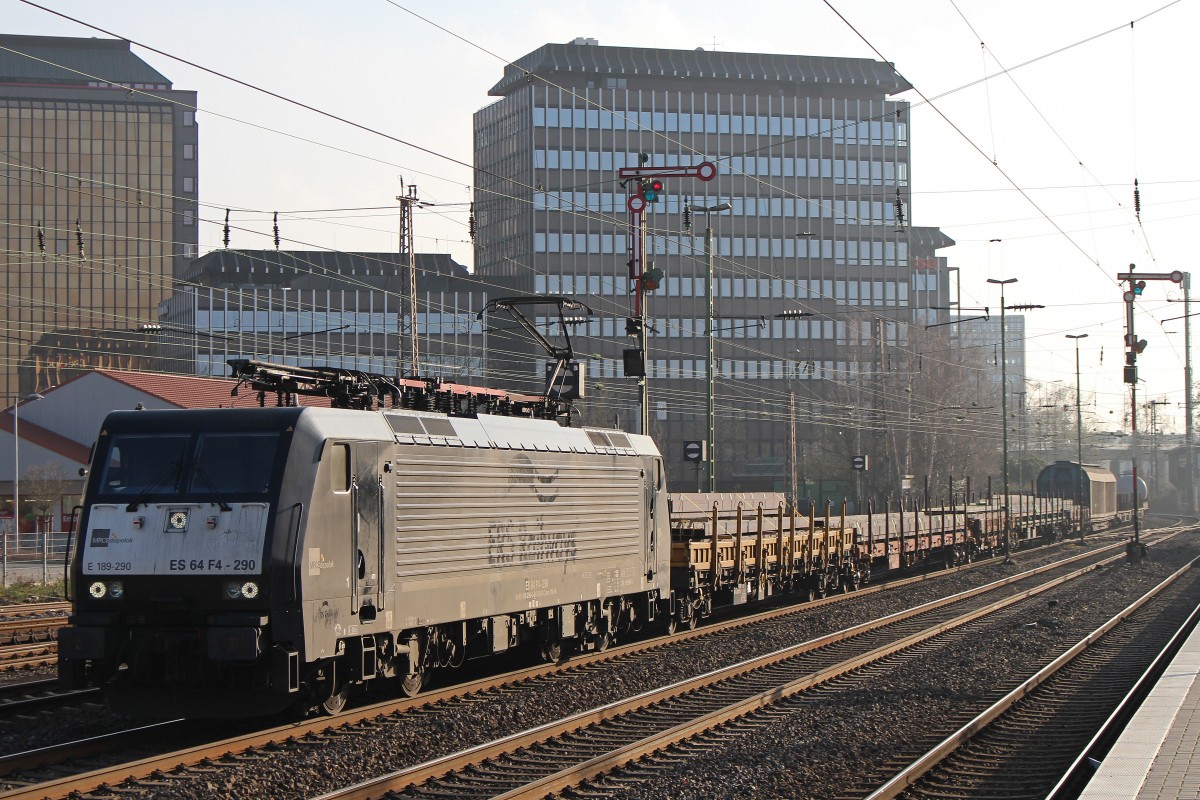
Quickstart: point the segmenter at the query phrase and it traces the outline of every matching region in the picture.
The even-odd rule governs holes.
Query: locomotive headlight
[[[253,581],[229,581],[224,584],[223,589],[226,598],[232,600],[244,599],[251,600],[258,596],[260,589],[258,584]]]
[[[119,581],[110,582],[107,587],[109,596],[114,599],[120,599],[123,595],[123,583]]]
[[[89,594],[96,599],[101,599],[107,594],[107,588],[105,584],[99,580],[90,584],[89,589]]]

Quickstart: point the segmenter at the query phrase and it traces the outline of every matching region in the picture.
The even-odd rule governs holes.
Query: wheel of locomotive
[[[801,589],[801,593],[806,602],[811,602],[816,599],[817,593],[815,583],[815,579],[810,578],[804,581]]]
[[[542,643],[541,654],[543,659],[549,663],[559,663],[562,659],[563,651],[562,646],[562,642],[560,638],[551,638]]]
[[[595,652],[604,652],[612,645],[614,638],[612,634],[608,632],[595,635],[592,639]]]
[[[418,673],[401,676],[398,680],[400,692],[406,697],[414,697],[419,694],[424,687],[426,682],[426,677],[425,673]]]
[[[668,614],[665,627],[667,636],[674,635],[677,631],[679,627],[679,619],[677,614]]]
[[[339,714],[345,708],[349,695],[349,685],[345,682],[335,678],[321,682],[318,689],[317,703],[311,710],[315,713],[328,716]]]
[[[695,630],[698,624],[701,610],[699,606],[689,609],[690,613],[685,620],[683,620],[684,625],[688,631]]]
[[[303,691],[292,708],[292,713],[299,719],[317,715],[334,715],[339,713],[345,708],[349,695],[350,688],[347,682],[341,678],[342,671],[336,661],[327,659],[311,666],[303,678]]]

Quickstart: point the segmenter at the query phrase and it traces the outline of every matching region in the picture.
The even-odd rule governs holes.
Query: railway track
[[[0,606],[0,620],[38,616],[66,615],[70,610],[70,603],[65,601],[48,601],[42,602],[20,603]]]
[[[0,677],[30,669],[53,666],[57,659],[57,646],[56,641],[58,630],[66,625],[70,606],[64,602],[18,604],[0,607]],[[8,692],[0,685],[0,699]]]
[[[749,717],[762,713],[764,727],[772,706],[826,683],[888,659],[906,659],[908,650],[1015,606],[1096,569],[1094,564],[1062,574],[1032,576],[1009,587],[998,600],[989,592],[954,598],[897,619],[882,620],[772,654],[642,696],[437,761],[322,795],[321,800],[368,800],[390,792],[419,797],[468,797],[539,798],[556,794],[609,774],[613,770],[715,731],[737,720],[739,725],[759,724]]]
[[[732,668],[720,677],[728,681],[742,681],[740,704],[762,704],[767,697],[776,698],[805,689],[819,674],[826,680],[838,669],[846,670],[886,655],[890,651],[912,645],[923,636],[930,636],[952,624],[968,624],[965,615],[983,613],[979,609],[988,605],[981,596],[998,592],[1009,597],[1048,589],[1061,582],[1096,570],[1096,563],[1106,558],[1121,558],[1107,553],[1080,553],[1067,564],[1042,567],[878,623],[860,627],[787,652],[773,654],[770,659],[754,665],[747,662]],[[637,653],[660,647],[670,647],[701,636],[727,635],[730,631],[798,612],[794,609],[781,609],[705,628],[662,642],[639,643],[576,659],[568,664],[541,666],[429,694],[411,701],[381,703],[351,711],[334,720],[325,719],[271,729],[159,756],[96,770],[86,774],[46,782],[7,793],[2,797],[62,797],[74,792],[87,792],[101,785],[132,781],[128,790],[136,794],[138,785],[150,776],[185,765],[218,759],[229,753],[241,753],[240,758],[253,758],[263,748],[325,735],[332,724],[339,724],[338,735],[352,735],[359,726],[369,726],[385,715],[400,715],[422,706],[456,702],[455,697],[473,702],[479,694],[530,679],[638,657]],[[62,747],[54,754],[24,754],[25,764],[16,770],[13,758],[0,761],[0,772],[13,781],[26,780],[18,772],[32,768],[30,759],[49,765],[70,757],[69,748]],[[691,703],[679,697],[699,691],[700,684],[661,689],[655,703]],[[567,725],[574,731],[599,716],[618,721],[605,724],[624,726],[610,708],[575,718]],[[781,684],[777,672],[785,668],[777,665],[796,659],[809,661],[788,668],[794,673]],[[824,604],[861,597],[862,592],[839,598],[829,598]],[[675,710],[660,712],[660,721],[674,719]],[[717,678],[710,674],[702,677],[710,684]],[[643,695],[636,703],[643,706],[649,701]],[[1031,585],[1023,591],[1015,585],[1023,583]],[[963,609],[964,604],[975,606],[970,612]],[[915,620],[933,618],[932,622],[919,623]],[[1103,549],[1110,551],[1121,546],[1115,544]],[[1057,571],[1059,578],[1043,577]],[[617,762],[605,761],[610,770]],[[709,714],[733,713],[719,710]],[[818,666],[811,660],[824,659]],[[89,753],[96,752],[94,742]]]
[[[0,607],[0,645],[12,645],[51,641],[56,638],[58,630],[66,624],[70,608],[69,603],[42,603],[20,604]]]
[[[866,800],[889,800],[893,798],[952,800],[978,797],[984,786],[991,797],[1070,797],[1069,781],[1064,779],[1114,711],[1124,708],[1130,712],[1160,674],[1200,618],[1194,595],[1167,598],[1168,602],[1152,604],[1160,593],[1168,594],[1197,562],[1193,562],[1031,677],[870,794]],[[1169,641],[1148,670],[1145,665],[1146,641]]]
[[[18,644],[12,644],[0,646],[0,673],[17,671],[43,667],[55,666],[57,659],[57,644],[53,641]]]

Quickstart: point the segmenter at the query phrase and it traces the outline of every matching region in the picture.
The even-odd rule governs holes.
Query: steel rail
[[[22,694],[0,695],[0,716],[7,717],[99,699],[100,691],[94,688],[88,688],[64,692],[54,691],[58,683],[57,678],[32,681],[13,685],[14,693],[18,691]],[[11,770],[11,762],[6,758],[2,763]],[[39,689],[48,691],[44,694],[35,694]],[[0,776],[8,773],[0,769]]]
[[[397,714],[425,705],[464,697],[501,686],[615,660],[641,651],[659,648],[781,617],[830,603],[852,600],[860,595],[930,579],[953,571],[975,568],[986,561],[953,569],[944,570],[821,600],[763,612],[667,637],[660,637],[574,658],[561,664],[541,665],[469,682],[409,699],[386,701],[356,708],[332,718],[327,717],[280,726],[174,752],[0,793],[0,800],[30,800],[48,797],[65,797],[74,792],[85,793],[106,784],[147,777],[153,773],[270,745],[311,733],[318,734],[335,725],[348,727],[372,720],[382,715]],[[1090,557],[1121,547],[1119,542],[1077,554],[1061,561],[1045,565],[900,612],[876,622],[876,627],[930,611]],[[73,757],[70,743],[0,759],[0,775],[13,772],[5,767],[10,759],[40,760],[39,765],[61,763]],[[815,649],[863,632],[863,625],[813,640],[808,649]],[[1078,571],[1083,573],[1096,567],[1091,564]],[[89,754],[96,752],[93,744],[87,744]],[[1115,554],[1102,563],[1123,557]],[[108,740],[118,741],[114,733]]]
[[[1074,797],[1078,787],[1086,783],[1093,773],[1087,763],[1090,758],[1100,761],[1132,718],[1194,630],[1200,617],[1200,606],[1197,606],[1147,668],[1113,710],[1100,728],[1091,739],[1080,751],[1071,765],[1046,796],[1046,800],[1063,800],[1068,797]]]
[[[0,620],[0,638],[13,637],[21,633],[41,631],[53,632],[67,624],[67,617],[63,615],[54,617],[41,617],[6,619]]]
[[[1,759],[0,778],[25,770],[34,769],[58,763],[64,759],[56,758],[56,754],[61,755],[68,749],[70,759],[108,752],[115,747],[124,747],[147,734],[160,735],[163,729],[176,725],[183,720],[168,720],[118,732],[101,735],[58,745],[54,745],[8,756]]]
[[[41,666],[57,664],[57,644],[52,640],[39,642],[0,646],[0,672],[9,672]]]
[[[786,682],[575,765],[543,777],[518,788],[492,796],[497,800],[529,800],[560,792],[677,743],[768,706],[865,665],[907,649],[936,636],[1023,601],[1120,559],[1124,555],[1114,555],[1097,564],[1089,565],[926,628],[820,670]],[[319,796],[316,800],[373,800],[385,792],[395,792],[456,773],[462,770],[580,730],[595,723],[612,720],[773,665],[813,650],[915,615],[905,612],[856,626],[668,686],[483,745]],[[934,610],[948,604],[941,600],[919,607],[923,611]],[[974,596],[973,591],[953,596],[957,603]]]
[[[16,616],[26,616],[38,614],[47,614],[60,613],[64,615],[71,611],[71,603],[64,601],[53,601],[49,602],[16,604],[0,606],[0,620]]]
[[[870,794],[863,800],[891,800],[899,795],[965,743],[982,731],[1019,701],[1080,655],[1106,634],[1199,564],[1199,557],[1166,578],[1159,584],[1012,690],[954,733],[906,767]]]

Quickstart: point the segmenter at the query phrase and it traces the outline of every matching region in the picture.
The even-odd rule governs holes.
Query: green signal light
[[[642,195],[647,202],[658,202],[659,198],[664,188],[662,180],[658,179],[651,179],[643,182],[642,187]]]

